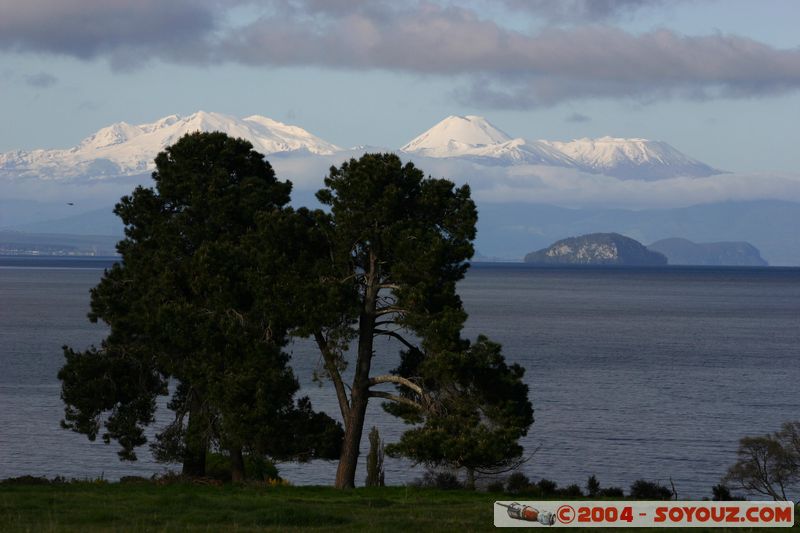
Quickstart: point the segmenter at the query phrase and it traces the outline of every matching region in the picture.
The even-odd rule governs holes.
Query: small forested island
[[[748,242],[729,242],[697,243],[681,238],[667,238],[652,243],[647,248],[652,251],[658,252],[666,256],[671,265],[745,266],[768,266],[768,262],[762,258],[758,249]]]
[[[667,258],[660,253],[649,250],[643,245],[635,240],[616,233],[593,233],[559,240],[547,248],[527,254],[523,260],[527,263],[541,265],[608,265],[631,266],[659,266],[668,264]]]

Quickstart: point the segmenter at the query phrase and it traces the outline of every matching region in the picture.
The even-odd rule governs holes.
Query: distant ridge
[[[747,266],[768,266],[767,262],[762,258],[758,249],[749,243],[745,242],[729,242],[697,243],[681,238],[669,238],[657,241],[646,247],[650,250],[658,252],[667,257],[670,264],[679,265]]]

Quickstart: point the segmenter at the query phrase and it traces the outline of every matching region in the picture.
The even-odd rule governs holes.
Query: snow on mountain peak
[[[566,142],[547,142],[547,144],[559,150],[574,160],[580,165],[590,171],[599,172],[625,179],[633,179],[648,176],[653,179],[682,175],[700,177],[719,173],[719,171],[683,154],[664,141],[654,141],[642,138],[621,138],[606,136],[596,139],[584,138]]]
[[[170,115],[151,123],[135,125],[119,122],[101,129],[73,148],[64,150],[21,150],[0,154],[0,176],[54,179],[85,177],[100,178],[146,174],[153,169],[155,156],[166,147],[173,144],[186,134],[201,131],[219,131],[251,142],[255,150],[267,155],[278,153],[306,153],[320,155],[333,155],[342,149],[297,126],[290,125],[259,115],[252,115],[242,119],[215,112],[198,111],[188,116]],[[566,142],[513,138],[479,115],[447,117],[402,147],[402,151],[415,156],[439,158],[458,158],[482,165],[500,166],[511,165],[542,165],[572,168],[583,172],[600,173],[622,179],[652,180],[681,176],[702,177],[721,172],[685,155],[666,143],[639,138],[620,138],[607,136],[593,139],[584,138]]]
[[[522,138],[513,138],[493,125],[483,117],[474,115],[465,116],[449,116],[402,147],[402,151],[422,156],[435,158],[456,157],[465,158],[485,165],[519,164],[528,164],[562,166],[573,166],[574,162],[556,149],[537,141],[528,141]]]
[[[465,116],[449,116],[402,147],[402,151],[420,156],[439,158],[458,157],[486,165],[526,164],[571,167],[585,172],[600,173],[624,179],[659,179],[677,176],[707,176],[721,172],[683,154],[665,142],[636,138],[620,138],[608,136],[595,139],[585,138],[569,142],[547,141],[532,141],[519,138],[513,139],[480,116],[469,115]]]
[[[258,115],[240,119],[219,113],[199,111],[186,117],[173,114],[151,123],[136,125],[120,122],[103,128],[85,139],[76,147],[64,150],[44,150],[24,151],[0,155],[0,174],[27,175],[49,178],[58,178],[84,176],[100,177],[141,174],[153,170],[155,156],[166,147],[176,142],[187,133],[219,131],[238,138],[243,138],[251,142],[256,150],[264,154],[302,150],[319,155],[330,155],[342,149],[296,126],[287,125]]]
[[[449,116],[402,147],[401,151],[432,157],[450,157],[464,154],[475,148],[503,143],[513,140],[510,136],[490,123],[485,118],[475,115]]]
[[[80,148],[92,150],[96,150],[123,143],[128,141],[144,133],[139,127],[131,125],[125,122],[119,122],[103,128],[98,131],[93,135],[83,140],[80,144]]]

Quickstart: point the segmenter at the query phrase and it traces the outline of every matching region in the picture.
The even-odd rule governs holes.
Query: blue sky
[[[119,121],[144,123],[172,113],[189,114],[200,109],[242,116],[258,114],[298,125],[340,146],[367,144],[396,148],[449,114],[481,114],[513,136],[557,140],[606,135],[660,139],[717,168],[741,172],[797,172],[800,167],[796,130],[800,120],[800,3],[794,1],[530,0],[393,2],[356,0],[278,0],[261,2],[208,0],[26,0],[0,0],[0,150],[69,147],[105,125]]]

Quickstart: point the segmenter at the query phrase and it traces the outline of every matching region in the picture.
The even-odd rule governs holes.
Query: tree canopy
[[[473,249],[477,212],[468,186],[457,187],[449,180],[428,178],[411,163],[403,164],[395,154],[367,154],[332,168],[316,198],[331,209],[329,214],[316,213],[317,242],[328,249],[302,271],[316,273],[309,279],[319,300],[301,330],[315,339],[336,392],[346,430],[335,485],[352,488],[368,399],[378,398],[397,405],[387,409],[411,422],[424,424],[427,437],[437,430],[463,429],[479,423],[469,439],[487,441],[479,452],[483,460],[459,461],[453,454],[452,445],[426,449],[433,455],[417,458],[468,467],[504,462],[499,455],[522,453],[515,440],[532,424],[532,410],[519,366],[506,367],[498,345],[481,338],[474,346],[460,337],[466,316],[455,284],[464,277]],[[386,337],[399,342],[398,367],[392,374],[371,375],[377,337]],[[354,362],[352,382],[346,387],[342,370]],[[514,398],[495,399],[500,388],[509,386]],[[417,447],[397,446],[393,450],[413,456]],[[469,395],[469,404],[452,400],[463,394]],[[420,434],[412,432],[405,437],[405,445]],[[384,384],[398,387],[396,393],[381,388]],[[503,435],[501,444],[487,442]]]
[[[779,431],[761,436],[746,436],[740,440],[736,462],[729,469],[722,482],[731,482],[751,493],[770,497],[777,501],[791,500],[789,490],[800,488],[800,421],[785,422]]]
[[[118,441],[122,459],[136,459],[134,448],[145,444],[144,427],[153,423],[157,396],[171,393],[169,407],[176,413],[173,421],[159,436],[153,448],[160,459],[182,461],[186,474],[203,474],[207,450],[220,449],[230,454],[234,479],[243,475],[243,452],[273,457],[338,455],[342,429],[327,416],[313,411],[307,399],[293,400],[299,386],[284,351],[292,314],[285,313],[286,299],[256,299],[252,286],[277,286],[282,276],[277,264],[259,261],[265,254],[279,256],[281,250],[265,251],[256,236],[275,220],[292,214],[287,205],[292,184],[277,180],[271,166],[245,141],[218,133],[195,133],[184,137],[156,157],[155,189],[139,187],[114,208],[124,223],[126,238],[117,245],[122,260],[107,271],[91,295],[91,321],[105,321],[111,330],[101,345],[79,353],[65,346],[66,363],[59,374],[66,407],[64,425],[93,439],[101,432],[105,442]]]
[[[327,210],[287,207],[291,185],[277,180],[271,167],[247,142],[216,133],[196,133],[183,138],[156,158],[155,189],[138,188],[115,207],[126,226],[126,238],[117,246],[123,259],[108,271],[92,293],[91,320],[107,322],[111,331],[101,345],[79,353],[65,346],[66,363],[61,372],[66,428],[120,443],[123,459],[135,459],[135,448],[146,443],[144,428],[153,423],[158,395],[171,395],[169,406],[176,416],[151,445],[158,459],[183,461],[184,474],[202,474],[207,450],[223,450],[230,456],[233,478],[244,476],[243,454],[272,457],[339,457],[335,486],[353,487],[368,402],[373,397],[385,402],[385,410],[414,426],[389,451],[429,464],[454,466],[470,472],[502,468],[518,460],[523,451],[518,442],[534,421],[522,367],[506,364],[499,345],[482,336],[472,343],[460,335],[467,316],[456,290],[472,257],[477,212],[468,187],[429,177],[392,154],[368,154],[331,168],[317,197]],[[308,399],[294,400],[298,385],[284,348],[291,335],[313,337],[323,361],[321,376],[333,382],[345,430],[327,415],[314,412]],[[398,364],[393,372],[374,375],[371,364],[379,352]],[[348,366],[353,378],[345,384]]]
[[[409,356],[408,352],[397,372],[406,376],[423,376],[423,395],[417,395],[417,401],[422,403],[427,395],[427,409],[410,410],[401,404],[384,406],[389,411],[402,416],[410,423],[422,421],[418,426],[405,432],[399,442],[386,447],[389,455],[404,456],[430,467],[464,468],[467,473],[467,485],[474,489],[474,473],[497,473],[510,470],[522,464],[524,451],[518,440],[525,435],[533,421],[533,410],[528,397],[528,387],[522,380],[525,370],[517,364],[507,365],[501,353],[501,346],[480,335],[476,342],[459,352],[446,351],[427,358]]]

